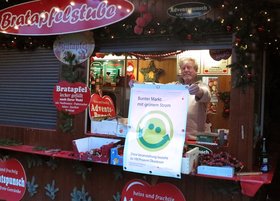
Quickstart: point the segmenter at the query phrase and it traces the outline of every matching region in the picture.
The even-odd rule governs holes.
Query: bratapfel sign
[[[9,34],[20,35],[52,35],[72,33],[80,32],[100,28],[120,21],[126,18],[132,14],[134,10],[134,5],[126,0],[109,0],[105,1],[95,0],[61,0],[57,1],[43,0],[36,0],[9,7],[0,11],[0,32]]]

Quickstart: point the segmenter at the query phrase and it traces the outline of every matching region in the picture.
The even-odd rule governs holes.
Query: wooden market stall
[[[2,49],[0,49],[0,87],[3,97],[0,101],[1,108],[0,123],[0,152],[1,156],[0,171],[10,164],[10,159],[17,159],[26,173],[26,187],[21,200],[94,200],[98,201],[113,200],[125,200],[121,197],[123,192],[131,182],[140,182],[150,194],[166,194],[166,198],[158,196],[158,200],[214,201],[219,200],[227,201],[262,200],[266,193],[266,185],[271,184],[276,164],[270,163],[271,168],[268,173],[260,173],[258,163],[260,140],[263,134],[261,130],[262,102],[262,80],[254,75],[262,72],[265,59],[262,50],[248,45],[248,52],[244,52],[244,42],[236,32],[233,20],[227,25],[220,24],[225,14],[235,8],[233,3],[217,1],[171,1],[157,0],[149,1],[131,0],[135,11],[125,19],[89,30],[93,34],[95,49],[91,56],[79,64],[74,64],[74,58],[66,54],[66,63],[60,62],[54,53],[53,42],[59,38],[53,35],[40,37],[4,35]],[[228,73],[218,77],[219,91],[227,95],[227,102],[219,101],[216,112],[208,115],[214,129],[224,128],[229,130],[228,145],[206,145],[213,153],[227,152],[243,163],[245,175],[235,175],[231,177],[212,176],[193,173],[189,174],[181,174],[181,179],[124,171],[122,165],[113,165],[110,161],[111,146],[106,146],[105,152],[98,152],[92,159],[77,153],[77,141],[93,137],[124,142],[125,137],[91,132],[91,127],[88,109],[72,114],[57,110],[53,101],[54,88],[61,85],[60,81],[79,82],[78,87],[90,86],[89,77],[94,62],[110,54],[124,56],[121,76],[122,84],[111,86],[103,86],[103,93],[112,95],[117,112],[124,117],[128,116],[129,99],[127,73],[127,66],[133,63],[135,78],[140,81],[145,80],[144,73],[152,62],[164,72],[159,78],[159,83],[168,83],[177,79],[178,73],[176,56],[185,50],[231,50],[231,64],[239,64],[242,68],[232,65]],[[198,13],[189,13],[193,20],[171,17],[182,10],[196,8]],[[136,28],[137,19],[147,13],[152,22],[142,27],[144,32]],[[223,117],[225,104],[231,112]],[[161,192],[174,187],[174,192]],[[270,155],[271,163],[278,156]],[[249,56],[250,62],[246,61],[243,56]],[[111,74],[117,75],[119,71],[111,71]],[[7,194],[17,194],[6,189]],[[137,195],[134,200],[144,200]],[[0,199],[10,200],[6,195]],[[5,181],[0,179],[0,183],[4,185]],[[45,1],[41,1],[42,5],[46,6]],[[153,196],[149,200],[157,200]],[[162,184],[164,190],[159,190]],[[167,14],[167,9],[172,10]]]

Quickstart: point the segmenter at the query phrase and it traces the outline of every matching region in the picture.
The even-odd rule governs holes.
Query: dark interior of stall
[[[265,88],[266,92],[265,97],[265,111],[264,115],[265,117],[264,130],[264,134],[268,140],[268,144],[270,153],[280,153],[280,141],[279,137],[280,121],[279,115],[280,109],[279,101],[279,96],[275,95],[280,93],[279,85],[280,87],[280,78],[279,80],[280,73],[280,69],[277,67],[279,63],[279,55],[274,53],[275,51],[268,49],[267,52],[267,60],[266,81]],[[268,188],[268,196],[267,201],[275,201],[279,199],[280,174],[280,159],[278,158],[277,164],[278,164],[275,171],[275,175],[271,185]]]

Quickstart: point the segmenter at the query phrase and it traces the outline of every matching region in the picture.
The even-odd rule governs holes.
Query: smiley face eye
[[[151,130],[155,129],[154,128],[154,124],[150,123],[152,124],[149,124],[148,128]]]
[[[160,133],[161,132],[161,128],[160,127],[156,127],[155,130],[156,133]]]

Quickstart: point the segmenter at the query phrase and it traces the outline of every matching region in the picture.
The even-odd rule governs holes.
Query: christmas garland
[[[254,67],[258,66],[256,59],[258,50],[269,48],[275,54],[280,54],[280,40],[277,27],[277,19],[273,18],[272,13],[268,10],[272,10],[271,5],[266,1],[259,0],[251,1],[235,0],[237,1],[221,0],[208,1],[213,9],[217,9],[221,13],[213,19],[204,18],[204,19],[195,18],[191,20],[187,19],[173,18],[169,18],[164,22],[159,22],[154,16],[156,15],[154,7],[159,1],[152,1],[142,0],[138,9],[131,16],[120,22],[99,29],[93,30],[96,39],[101,41],[129,39],[130,38],[155,38],[164,36],[168,38],[173,37],[195,43],[204,43],[208,35],[227,34],[236,36],[232,46],[236,53],[237,61],[228,66],[232,70],[234,75],[232,83],[234,87],[245,87],[256,82]],[[1,43],[1,47],[6,49],[13,48],[17,48],[23,50],[34,50],[38,47],[52,48],[52,44],[55,38],[51,36],[45,37],[35,37],[19,36],[15,37],[11,35],[0,34]],[[158,54],[156,60],[166,55]],[[133,53],[141,57],[145,57],[142,55],[138,55],[138,53]]]

